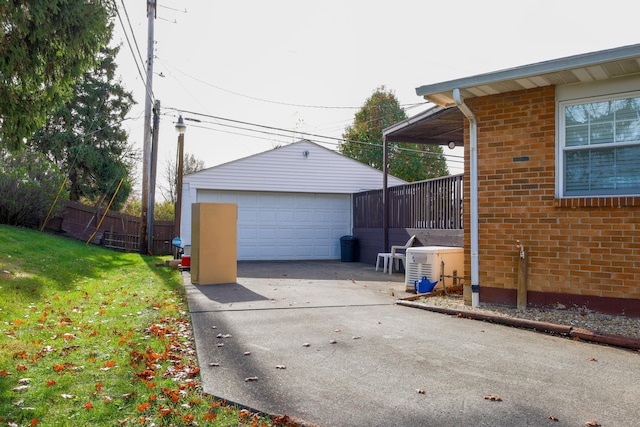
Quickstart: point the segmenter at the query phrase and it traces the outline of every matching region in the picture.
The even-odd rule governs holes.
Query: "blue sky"
[[[358,109],[377,87],[383,85],[394,92],[411,116],[428,107],[415,93],[415,88],[424,85],[572,55],[640,43],[637,20],[640,4],[634,1],[542,0],[525,2],[513,0],[454,1],[398,0],[391,2],[364,0],[327,0],[314,2],[297,0],[243,1],[192,0],[158,0],[158,13],[155,22],[154,96],[161,101],[162,113],[159,140],[159,172],[163,171],[166,160],[175,158],[177,137],[173,127],[178,115],[203,120],[199,123],[187,121],[185,152],[193,154],[209,167],[247,156],[298,140],[302,132],[318,135],[308,138],[333,149]],[[146,1],[116,0],[129,40],[125,38],[122,26],[117,18],[115,41],[123,45],[117,60],[123,82],[138,101],[127,122],[131,143],[142,151],[145,65],[147,46]],[[462,172],[460,158],[451,157],[450,169],[454,173]],[[275,129],[257,128],[249,124],[264,125]],[[461,157],[461,151],[445,152]]]

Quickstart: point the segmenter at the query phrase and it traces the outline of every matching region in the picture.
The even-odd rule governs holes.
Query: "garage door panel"
[[[238,260],[273,260],[340,259],[340,237],[351,233],[351,195],[339,195],[292,193],[273,193],[213,191],[198,192],[198,201],[205,202],[238,203]]]

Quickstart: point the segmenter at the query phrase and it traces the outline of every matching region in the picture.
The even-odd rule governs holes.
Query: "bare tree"
[[[167,159],[165,163],[165,167],[163,175],[166,181],[166,185],[160,185],[159,188],[161,194],[165,200],[175,205],[177,198],[177,162]],[[185,153],[183,164],[183,174],[185,175],[199,171],[205,168],[204,161],[196,158],[193,154]]]

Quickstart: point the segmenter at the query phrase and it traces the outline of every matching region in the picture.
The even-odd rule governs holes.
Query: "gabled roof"
[[[358,161],[307,140],[301,140],[294,143],[193,173],[185,176],[182,182],[191,188],[216,190],[290,192],[336,194],[351,194],[356,192],[383,188],[383,173]],[[388,175],[388,186],[403,185],[405,181]]]
[[[436,104],[446,107],[454,105],[452,91],[459,88],[464,99],[552,85],[559,85],[610,79],[640,73],[640,44],[633,45],[557,59],[479,75],[418,87],[415,93]]]

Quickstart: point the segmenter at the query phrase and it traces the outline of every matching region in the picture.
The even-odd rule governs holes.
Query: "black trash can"
[[[341,256],[341,262],[357,262],[359,258],[358,247],[358,239],[353,236],[343,236],[340,238]]]

